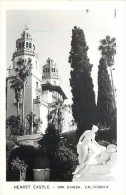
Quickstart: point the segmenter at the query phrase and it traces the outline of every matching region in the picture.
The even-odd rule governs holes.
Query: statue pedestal
[[[86,177],[82,176],[84,177],[78,177],[74,176],[72,181],[75,182],[79,182],[83,181],[81,182],[86,181],[116,181],[117,180],[116,177],[110,174],[111,175],[94,175],[96,176],[93,175],[89,177],[84,176]]]

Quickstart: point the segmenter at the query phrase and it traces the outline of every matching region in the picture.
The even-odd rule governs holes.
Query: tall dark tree
[[[83,30],[75,26],[72,32],[71,51],[70,50],[69,62],[71,65],[71,69],[72,67],[71,73],[70,84],[72,89],[73,101],[72,109],[74,118],[78,128],[78,133],[81,134],[87,129],[91,129],[93,123],[95,123],[96,109],[95,99],[95,95],[93,89],[93,84],[92,80],[91,75],[92,66],[89,61],[88,54],[87,56],[88,47],[86,43],[85,36]]]
[[[113,37],[112,39],[108,34],[105,38],[105,39],[100,40],[101,46],[100,44],[99,49],[101,52],[102,58],[103,56],[105,60],[107,65],[110,69],[111,81],[113,93],[115,106],[116,106],[115,95],[115,90],[113,81],[112,68],[113,64],[114,66],[114,57],[116,54],[116,39]]]
[[[108,133],[107,132],[108,136],[107,137],[109,140],[110,141],[116,138],[116,110],[114,100],[112,87],[110,78],[108,73],[106,60],[103,56],[100,60],[98,70],[98,97],[97,106],[98,120],[105,128],[109,128],[110,129]]]
[[[109,79],[108,72],[109,71],[103,73],[103,72],[100,73],[100,65],[99,68],[99,76],[98,75],[99,79],[101,76],[105,78],[103,79],[106,80],[106,89],[108,84],[110,87],[108,87],[107,91],[103,89],[102,88],[102,87],[105,88],[105,86],[99,87],[99,93],[101,93],[100,90],[105,93],[107,93],[107,97],[108,95],[109,97],[106,101],[104,100],[101,101],[105,101],[106,107],[110,107],[108,108],[110,109],[106,110],[106,116],[107,114],[109,118],[110,116],[109,122],[108,124],[108,120],[106,121],[104,121],[107,126],[109,125],[110,126],[110,130],[112,130],[107,133],[108,140],[112,141],[112,139],[116,139],[117,126],[116,121],[117,123],[116,103],[115,96],[115,90],[114,85],[112,72],[114,64],[114,58],[116,54],[116,40],[113,36],[112,39],[108,34],[105,38],[105,39],[100,40],[100,44],[99,49],[101,53],[102,58],[100,62],[100,64],[103,63],[105,67],[103,68],[107,70],[107,67],[109,67],[110,71],[110,77]],[[102,104],[104,103],[100,103],[99,107],[104,107]],[[103,66],[102,64],[101,68],[102,70],[102,66]],[[102,75],[100,75],[100,74],[104,74]],[[97,95],[100,96],[100,95],[101,94]],[[111,81],[110,79],[111,77]],[[108,83],[109,81],[109,84]],[[100,86],[100,83],[99,84]],[[99,114],[100,116],[100,113]]]

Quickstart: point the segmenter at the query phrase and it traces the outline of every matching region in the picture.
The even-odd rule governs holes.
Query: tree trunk
[[[111,65],[110,67],[110,71],[111,77],[112,89],[113,93],[114,103],[115,109],[116,107],[115,96],[115,92],[113,80],[112,69]]]
[[[17,117],[19,114],[19,99],[17,102]]]
[[[22,124],[24,120],[24,107],[25,95],[25,83],[23,83],[23,87],[22,98]]]

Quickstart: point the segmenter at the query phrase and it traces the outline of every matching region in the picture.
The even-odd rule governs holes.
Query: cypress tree
[[[85,40],[85,36],[83,30],[75,26],[72,32],[71,51],[70,50],[69,62],[71,65],[71,73],[70,84],[72,89],[71,90],[73,97],[72,96],[73,102],[72,109],[74,118],[78,128],[78,133],[81,134],[87,129],[91,129],[93,123],[94,125],[95,121],[95,114],[96,108],[95,99],[95,95],[93,89],[93,84],[91,76],[92,65],[90,64],[89,59],[87,55],[88,47]]]
[[[98,121],[105,127],[109,129],[108,133],[107,131],[106,133],[106,137],[104,137],[105,133],[102,134],[104,134],[102,138],[103,139],[108,139],[109,141],[113,141],[111,140],[116,139],[116,111],[113,94],[113,90],[112,89],[110,77],[108,73],[106,60],[104,59],[106,58],[102,57],[99,62],[98,73],[98,98],[97,105]]]

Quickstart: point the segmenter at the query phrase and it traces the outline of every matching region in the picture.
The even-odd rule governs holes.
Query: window
[[[50,68],[48,68],[48,72],[50,72]]]
[[[13,63],[13,68],[15,68],[15,60]]]
[[[32,44],[30,42],[29,44],[29,48],[32,48]]]
[[[28,49],[28,42],[26,42],[26,46]]]
[[[54,71],[55,73],[55,69],[54,67]]]
[[[22,65],[22,58],[19,58],[17,62],[17,65]]]
[[[31,58],[28,58],[28,63],[31,63],[32,59],[31,61]]]
[[[36,88],[38,88],[38,82],[36,82]]]
[[[33,43],[33,50],[35,50],[35,45]]]

